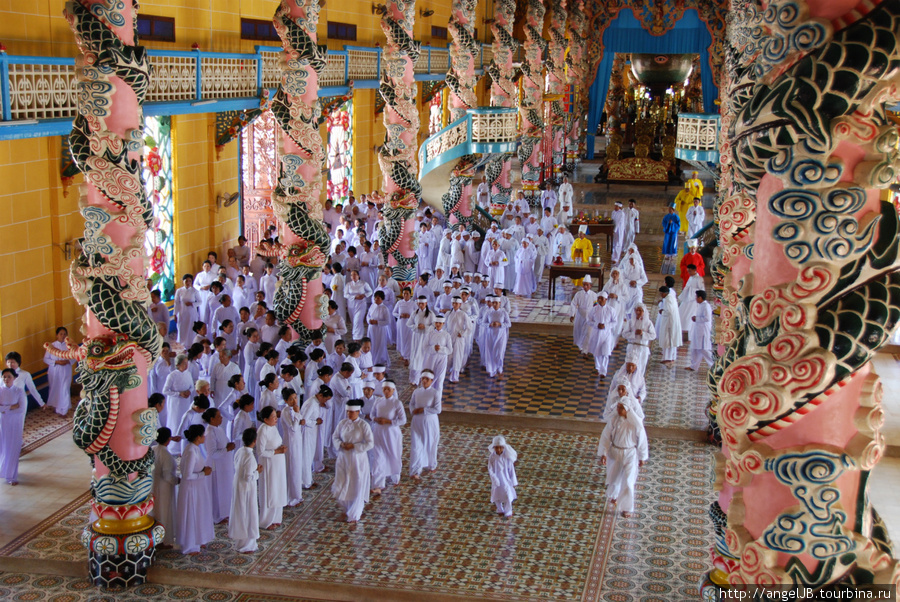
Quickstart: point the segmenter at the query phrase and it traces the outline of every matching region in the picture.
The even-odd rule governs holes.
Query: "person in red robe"
[[[703,258],[697,251],[698,246],[696,242],[692,240],[689,243],[688,253],[684,255],[680,263],[680,269],[683,282],[683,286],[685,286],[690,276],[688,273],[687,266],[693,264],[697,269],[697,274],[702,277],[705,276],[705,263]]]

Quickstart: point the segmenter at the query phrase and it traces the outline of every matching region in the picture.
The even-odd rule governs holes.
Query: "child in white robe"
[[[607,466],[606,477],[606,486],[607,496],[612,504],[617,504],[624,517],[628,518],[634,509],[635,488],[639,469],[648,459],[648,447],[646,431],[638,413],[639,407],[635,399],[630,396],[620,397],[615,414],[610,417],[602,434],[598,450],[601,464]]]
[[[497,513],[509,518],[513,514],[512,505],[517,496],[515,489],[518,483],[514,464],[517,460],[517,453],[506,441],[502,435],[496,435],[489,448],[488,470],[491,481],[491,502],[495,504]]]
[[[365,335],[366,314],[368,310],[369,300],[373,293],[372,288],[365,282],[361,280],[358,271],[354,270],[350,272],[350,282],[346,283],[344,293],[352,327],[352,337],[356,340],[362,339]]]
[[[18,485],[18,466],[22,445],[25,417],[27,410],[27,403],[24,391],[15,385],[15,371],[9,368],[2,370],[3,385],[0,389],[0,477],[6,480],[8,485]]]
[[[440,397],[432,387],[434,376],[429,370],[424,370],[421,375],[419,387],[413,392],[409,405],[412,418],[410,430],[410,458],[409,473],[412,479],[418,481],[423,470],[435,471],[437,467],[437,454],[440,435],[440,428],[438,416],[442,410]]]
[[[278,417],[274,407],[264,407],[260,412],[261,423],[257,430],[258,434],[256,451],[257,459],[263,467],[259,494],[260,528],[272,530],[280,526],[283,516],[283,508],[287,503],[287,484],[285,454],[286,448],[278,432],[277,425]]]
[[[296,506],[303,502],[303,437],[301,420],[298,404],[298,396],[292,388],[283,388],[282,395],[285,405],[279,420],[284,439],[287,483],[287,506]]]
[[[374,444],[370,457],[373,496],[380,496],[389,478],[393,485],[399,484],[402,466],[402,454],[403,440],[400,428],[407,423],[405,409],[396,394],[396,385],[391,381],[385,381],[382,385],[383,397],[378,397],[369,412]]]
[[[251,427],[243,431],[240,435],[243,445],[234,455],[234,477],[231,509],[228,530],[229,538],[234,539],[237,550],[242,553],[251,553],[257,550],[257,541],[259,537],[259,524],[258,481],[262,466],[258,464],[254,453],[257,437],[257,431]]]
[[[68,332],[66,328],[60,326],[56,331],[56,340],[45,346],[46,350],[44,357],[44,363],[48,366],[47,371],[49,390],[47,405],[54,408],[57,414],[64,416],[68,413],[71,403],[72,368],[74,360],[63,359],[52,353],[50,348],[61,351],[67,351],[68,347],[66,343]]]
[[[626,354],[630,353],[634,354],[635,362],[642,374],[645,372],[650,353],[649,344],[656,339],[657,334],[653,323],[647,314],[646,308],[642,303],[634,308],[634,317],[628,321],[622,334],[628,343]]]
[[[363,403],[360,399],[353,399],[347,402],[346,417],[340,421],[334,431],[332,440],[333,446],[339,452],[335,465],[335,476],[332,486],[332,494],[345,512],[347,523],[355,523],[360,519],[364,506],[369,501],[371,476],[367,451],[373,448],[374,442],[371,427],[359,414]]]
[[[162,544],[157,545],[157,549],[171,549],[175,541],[176,509],[176,487],[179,482],[175,460],[169,451],[167,446],[172,440],[171,431],[167,428],[163,427],[157,430],[156,444],[153,449],[154,453],[153,484],[153,495],[154,505],[152,514],[155,519],[165,527],[165,536]]]
[[[209,408],[202,415],[203,422],[207,423],[205,448],[207,452],[207,458],[213,469],[211,477],[212,503],[211,509],[215,523],[219,524],[228,520],[232,502],[234,471],[233,449],[237,446],[228,439],[224,422],[224,414],[215,408]]]
[[[181,469],[182,479],[178,489],[177,504],[176,537],[183,554],[199,555],[200,549],[215,538],[212,514],[210,510],[212,503],[211,497],[210,476],[213,470],[207,463],[200,447],[205,441],[205,429],[200,423],[191,426],[183,433],[188,444],[182,455]]]

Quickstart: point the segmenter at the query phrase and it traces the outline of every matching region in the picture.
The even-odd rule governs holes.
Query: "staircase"
[[[517,110],[513,108],[481,107],[468,110],[466,115],[450,124],[424,141],[419,151],[419,180],[422,187],[422,199],[433,208],[443,213],[442,196],[447,192],[452,171],[464,156],[477,154],[513,153],[516,149],[518,135],[517,120]]]

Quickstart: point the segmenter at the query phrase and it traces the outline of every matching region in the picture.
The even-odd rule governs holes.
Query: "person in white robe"
[[[381,292],[384,296],[384,304],[388,311],[387,342],[389,346],[396,344],[397,337],[396,330],[396,321],[394,317],[394,309],[397,303],[397,299],[398,295],[394,293],[393,287],[389,285],[385,276],[382,273],[379,277],[379,282],[375,292]]]
[[[320,405],[318,397],[324,397],[326,392],[328,397],[332,397],[330,387],[324,387],[325,392],[321,386],[316,394],[306,399],[299,408],[299,415],[301,428],[302,446],[302,455],[300,459],[300,478],[303,489],[308,489],[317,487],[313,479],[313,465],[318,437],[318,430],[323,421],[321,414],[323,409]]]
[[[452,350],[452,339],[450,334],[445,328],[446,319],[442,316],[435,316],[433,324],[433,328],[427,333],[423,348],[425,355],[423,366],[433,373],[432,389],[436,389],[439,399],[442,395],[444,383]]]
[[[371,242],[366,242],[363,244],[364,250],[360,255],[360,278],[364,281],[373,289],[377,286],[377,278],[380,272],[381,261],[382,262],[380,253],[373,252]]]
[[[199,379],[195,385],[199,393],[193,398],[192,404],[189,410],[185,412],[180,421],[176,432],[183,433],[191,426],[196,424],[203,425],[202,414],[210,408],[211,404],[208,396],[200,391],[201,385],[207,382]],[[177,455],[181,455],[190,443],[185,439],[181,439],[179,446],[174,448]],[[206,453],[205,445],[200,445],[204,454]]]
[[[622,381],[629,385],[630,394],[635,397],[641,406],[646,398],[647,394],[646,383],[644,377],[637,368],[636,359],[635,354],[626,354],[625,364],[616,371],[610,381],[611,385],[608,390],[606,403],[604,413],[604,417],[610,412],[614,412],[617,400],[620,396],[618,386]]]
[[[332,376],[330,367],[320,368],[320,377],[316,380],[313,388],[316,392],[315,397],[319,406],[319,416],[321,422],[317,421],[317,437],[314,450],[312,471],[316,473],[327,471],[324,461],[326,450],[331,448],[331,434],[333,434],[332,420],[333,392],[329,385]]]
[[[508,262],[506,254],[500,247],[500,241],[495,239],[491,243],[491,247],[488,251],[483,250],[482,255],[484,258],[488,278],[493,285],[503,288],[506,282],[506,265]]]
[[[329,354],[334,352],[334,342],[342,339],[346,336],[347,330],[346,322],[339,312],[339,305],[333,300],[328,301],[328,315],[323,321],[326,331],[323,341],[327,351]]]
[[[350,274],[350,280],[345,287],[344,292],[350,319],[353,340],[357,340],[361,339],[365,336],[366,314],[368,310],[369,299],[372,295],[372,288],[365,282],[361,280],[358,272],[354,270]]]
[[[674,292],[666,286],[661,286],[659,290],[658,315],[656,319],[657,342],[662,352],[662,364],[669,366],[675,363],[677,355],[677,348],[681,346],[683,337],[679,309]]]
[[[478,231],[472,232],[465,231],[463,234],[465,263],[463,267],[466,272],[474,272],[477,268],[480,257],[480,253],[477,249],[476,242],[481,236]]]
[[[570,321],[573,325],[573,331],[574,343],[583,355],[588,355],[593,334],[587,326],[587,317],[597,300],[598,294],[592,290],[592,278],[589,274],[582,279],[581,285],[573,296],[570,306]]]
[[[569,219],[574,215],[574,191],[572,186],[569,182],[568,177],[564,176],[562,184],[560,184],[557,193],[560,205],[566,212]]]
[[[234,477],[228,536],[235,541],[235,548],[241,553],[252,553],[258,549],[257,541],[259,537],[259,518],[258,483],[259,475],[263,468],[257,461],[255,454],[255,448],[257,441],[257,433],[255,429],[249,428],[240,433],[242,445],[234,455]]]
[[[402,466],[403,436],[400,429],[407,421],[405,410],[396,393],[396,386],[391,380],[382,382],[383,397],[378,397],[369,413],[374,444],[370,454],[372,496],[380,496],[388,480],[395,486],[400,482]]]
[[[342,266],[339,262],[332,260],[332,270],[334,273],[331,283],[332,294],[331,298],[338,306],[338,314],[342,317],[346,319],[348,315],[347,312],[347,301],[345,295],[345,289],[346,281]]]
[[[616,312],[608,303],[608,295],[604,292],[600,292],[597,297],[596,303],[590,310],[586,319],[586,326],[591,332],[590,352],[594,356],[595,368],[601,380],[605,378],[608,370],[609,358],[617,341],[614,335]]]
[[[27,410],[27,401],[24,391],[15,385],[16,374],[13,369],[7,368],[2,370],[2,380],[3,384],[0,388],[0,478],[4,479],[10,485],[18,485],[18,472],[19,462],[22,446],[25,417]]]
[[[210,510],[212,505],[210,480],[213,469],[208,463],[201,448],[205,441],[205,428],[199,424],[193,424],[183,434],[188,443],[182,455],[181,466],[181,480],[178,490],[176,510],[177,514],[175,526],[176,538],[183,554],[199,555],[200,549],[215,538],[215,534],[212,514]]]
[[[213,470],[211,477],[212,505],[211,509],[214,523],[218,524],[228,520],[232,503],[234,472],[233,450],[237,447],[227,436],[223,413],[215,408],[211,408],[202,413],[202,418],[206,425],[206,441],[204,445],[207,453],[207,459],[210,463]]]
[[[373,295],[373,303],[369,310],[366,318],[368,323],[368,336],[371,340],[372,350],[372,359],[375,364],[390,366],[390,358],[388,353],[389,327],[391,320],[390,310],[385,303],[385,293],[377,290]]]
[[[416,384],[419,379],[419,373],[424,368],[425,354],[424,344],[428,333],[433,325],[435,314],[427,307],[427,299],[421,295],[417,300],[417,308],[407,321],[407,327],[411,333],[409,360],[409,379],[411,384]]]
[[[628,318],[632,317],[634,309],[637,305],[643,302],[643,286],[649,282],[640,257],[636,252],[628,255],[621,265],[622,277],[626,284],[627,298],[625,298],[625,316]]]
[[[329,384],[333,394],[330,407],[331,407],[330,419],[325,427],[327,430],[324,434],[324,438],[326,442],[330,442],[332,438],[334,429],[346,413],[346,405],[349,400],[354,398],[350,381],[354,371],[354,367],[352,363],[348,362],[344,362]],[[328,457],[337,457],[337,450],[329,445],[331,444],[326,444],[326,450]]]
[[[285,454],[286,448],[278,431],[277,426],[278,417],[274,407],[264,407],[260,412],[261,423],[258,428],[257,444],[255,451],[259,463],[263,466],[259,487],[259,505],[260,517],[259,522],[260,528],[272,530],[281,525],[283,514],[283,508],[287,503],[287,484]]]
[[[441,269],[445,271],[449,270],[451,262],[452,231],[448,229],[445,230],[438,249],[437,260],[435,265],[435,269]]]
[[[571,250],[575,240],[568,227],[561,225],[557,228],[553,239],[551,253],[552,261],[559,257],[566,261],[571,255]]]
[[[648,315],[646,308],[642,303],[634,308],[634,317],[628,321],[622,335],[628,342],[626,353],[632,352],[635,354],[636,362],[642,374],[645,372],[650,353],[649,345],[657,336],[653,322]]]
[[[173,362],[174,356],[171,351],[171,347],[168,342],[164,342],[160,351],[160,355],[149,370],[148,377],[149,381],[148,386],[148,394],[161,393],[168,375],[174,368]]]
[[[682,330],[689,333],[688,340],[690,341],[692,337],[693,316],[696,314],[698,302],[697,304],[696,296],[698,291],[705,291],[705,284],[702,277],[698,274],[695,266],[692,270],[693,263],[688,266],[689,278],[678,297],[679,303],[679,310]]]
[[[624,517],[628,518],[634,509],[635,489],[639,470],[649,458],[647,437],[643,422],[639,415],[639,406],[633,396],[619,398],[616,408],[616,413],[609,418],[602,434],[598,450],[601,464],[606,466],[606,494],[610,502],[618,507]]]
[[[292,389],[284,388],[282,392],[285,406],[279,419],[282,434],[284,439],[285,453],[287,490],[287,506],[296,506],[303,502],[303,479],[304,475],[303,466],[304,455],[302,418],[299,409],[298,394]]]
[[[175,541],[176,509],[176,487],[179,481],[176,462],[167,447],[172,440],[171,432],[166,426],[157,430],[156,444],[152,447],[154,454],[153,479],[153,507],[152,516],[167,529],[162,544],[156,545],[157,549],[171,549]]]
[[[345,513],[347,522],[354,523],[359,520],[365,505],[369,501],[371,477],[368,452],[374,445],[373,433],[368,423],[360,417],[361,400],[353,399],[347,403],[346,418],[341,420],[335,429],[332,441],[334,446],[339,452],[335,465],[335,475],[331,490],[334,497]]]
[[[51,352],[49,347],[61,351],[68,351],[66,341],[68,334],[66,327],[58,327],[56,331],[56,340],[46,345],[47,349],[44,355],[43,361],[48,366],[47,373],[49,392],[46,405],[55,409],[57,414],[64,416],[68,413],[71,403],[72,366],[75,361],[61,358]]]
[[[687,239],[694,239],[697,232],[698,232],[703,228],[705,220],[705,211],[701,204],[701,199],[695,198],[692,206],[688,209],[687,214],[688,226]]]
[[[491,203],[490,200],[490,186],[487,182],[484,175],[476,190],[476,200],[479,206],[485,209],[489,208]]]
[[[616,339],[618,339],[626,323],[626,307],[627,301],[630,297],[629,288],[622,277],[619,268],[613,268],[610,273],[610,277],[604,284],[602,290],[608,294],[608,302],[616,311],[616,327],[614,333]]]
[[[503,374],[504,361],[509,332],[511,325],[509,313],[501,308],[500,297],[491,296],[491,309],[485,311],[482,317],[482,323],[484,330],[483,337],[482,358],[485,363],[485,367],[490,377],[494,377]]]
[[[697,307],[691,322],[690,343],[691,365],[685,369],[693,371],[699,370],[701,362],[705,360],[708,366],[712,368],[713,362],[711,337],[712,329],[712,308],[707,300],[707,293],[703,290],[698,290],[695,295]]]
[[[522,241],[522,245],[517,251],[514,259],[516,277],[513,292],[515,295],[528,297],[533,293],[536,288],[534,273],[534,265],[536,258],[536,253],[531,241],[528,237]]]
[[[199,319],[199,308],[201,304],[201,293],[193,286],[194,280],[192,274],[184,274],[183,279],[183,287],[176,290],[174,300],[174,311],[177,324],[177,340],[186,349],[190,347],[194,337],[193,326]]]
[[[241,374],[241,370],[237,364],[231,361],[230,351],[224,350],[218,353],[217,359],[212,362],[213,364],[210,373],[210,386],[213,398],[218,406],[220,402],[225,400],[229,393],[229,388],[228,384],[232,377]]]
[[[519,243],[508,230],[503,233],[503,238],[500,244],[500,249],[505,253],[504,262],[504,276],[502,288],[510,289],[514,288],[516,277],[515,255],[519,248]],[[497,286],[496,282],[494,285]]]
[[[446,317],[446,329],[451,339],[452,345],[448,381],[452,383],[459,382],[460,372],[465,369],[468,357],[472,325],[471,317],[462,309],[462,297],[454,296],[452,305],[453,309]]]
[[[495,504],[497,513],[509,518],[513,514],[512,505],[517,498],[516,489],[518,482],[514,465],[517,460],[517,452],[510,446],[502,435],[497,435],[493,439],[489,448],[488,471],[491,481],[491,496],[490,501]]]
[[[550,209],[551,213],[555,211],[558,197],[557,192],[553,189],[552,185],[548,185],[547,189],[542,191],[540,200],[542,208],[546,210]]]
[[[611,258],[612,264],[618,264],[623,248],[624,240],[629,229],[628,224],[628,217],[622,207],[622,203],[617,201],[610,216],[613,222],[613,236]]]
[[[636,234],[640,232],[640,225],[639,212],[637,208],[635,199],[628,199],[628,207],[623,210],[626,215],[627,228],[625,233],[625,237],[623,241],[623,248],[628,249],[634,242]]]
[[[411,418],[410,437],[410,455],[409,474],[412,479],[417,481],[421,479],[421,474],[424,470],[435,471],[438,465],[437,454],[440,435],[439,415],[442,409],[441,400],[436,390],[431,387],[434,376],[430,371],[424,370],[421,375],[420,386],[413,392],[409,405]]]
[[[174,435],[180,433],[178,428],[184,415],[190,408],[194,390],[194,380],[189,370],[189,362],[186,355],[177,355],[174,361],[176,367],[168,376],[161,392],[166,396],[167,426]]]

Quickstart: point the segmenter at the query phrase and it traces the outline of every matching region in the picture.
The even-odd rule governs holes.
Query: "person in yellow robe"
[[[687,232],[687,212],[693,205],[694,196],[690,184],[692,180],[685,182],[684,189],[679,192],[675,200],[675,204],[681,221],[680,231],[686,234]],[[702,188],[702,184],[700,184],[701,190]]]
[[[591,242],[586,236],[587,226],[583,225],[579,227],[578,237],[574,242],[572,246],[571,254],[573,262],[588,264],[593,253],[593,246]],[[573,279],[573,285],[577,287],[581,285],[582,279]]]
[[[704,189],[702,181],[698,177],[699,173],[696,171],[692,171],[692,177],[687,183],[692,194],[694,198],[702,198]]]

